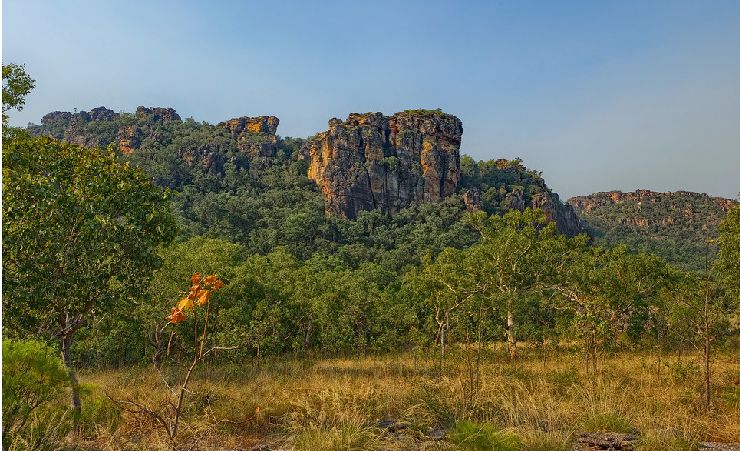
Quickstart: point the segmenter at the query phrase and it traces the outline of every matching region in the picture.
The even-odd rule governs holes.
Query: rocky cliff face
[[[362,211],[376,209],[391,215],[416,202],[434,202],[456,193],[469,211],[482,210],[490,214],[502,214],[510,209],[541,208],[563,233],[574,235],[583,231],[579,220],[570,206],[563,205],[537,172],[526,169],[517,161],[499,160],[475,163],[468,157],[461,159],[460,146],[463,129],[460,119],[437,110],[409,110],[389,116],[378,113],[350,114],[346,120],[331,119],[327,130],[307,139],[299,150],[297,141],[288,153],[308,162],[307,175],[322,191],[327,213],[354,218]],[[257,172],[273,164],[282,145],[276,133],[280,120],[275,116],[238,117],[213,125],[183,121],[173,108],[140,107],[132,114],[119,114],[104,107],[79,112],[54,112],[43,117],[42,125],[28,127],[32,134],[49,136],[88,147],[114,145],[131,160],[143,165],[158,165],[165,168],[157,173],[163,185],[174,187],[189,180],[188,171],[200,168],[210,176],[224,176],[227,164],[237,169]]]
[[[669,225],[679,222],[704,221],[708,219],[706,215],[707,210],[712,210],[717,213],[727,213],[737,202],[733,200],[719,197],[711,197],[706,194],[683,191],[671,192],[657,192],[649,190],[637,190],[633,192],[614,191],[597,193],[586,196],[577,196],[569,199],[568,203],[584,216],[597,216],[607,210],[620,210],[624,212],[617,220],[620,224],[632,225],[643,228],[654,225]]]
[[[139,106],[133,116],[122,115],[104,107],[93,108],[90,112],[82,111],[73,113],[56,111],[43,116],[40,126],[34,126],[29,129],[32,133],[49,136],[72,143],[89,147],[104,147],[110,144],[115,144],[122,153],[129,154],[139,149],[144,139],[149,138],[157,140],[163,139],[163,135],[158,128],[183,122],[176,110],[171,108]],[[277,128],[280,120],[273,116],[245,117],[228,120],[217,125],[228,132],[240,151],[251,157],[275,157],[278,146]],[[215,155],[223,150],[218,143],[203,143],[200,147],[193,149],[180,149],[179,156],[189,164],[194,164],[196,160],[201,161],[203,165],[210,168],[224,155]]]
[[[541,209],[550,220],[556,223],[558,230],[569,236],[575,236],[586,231],[583,222],[571,205],[563,205],[556,193],[541,193],[532,197],[531,208]]]
[[[139,119],[150,122],[182,121],[180,117],[173,108],[166,108],[156,107],[150,108],[139,106],[136,111],[136,117]]]
[[[83,111],[73,113],[57,111],[47,114],[41,118],[42,127],[49,131],[48,134],[55,138],[63,140],[70,143],[88,147],[105,146],[109,143],[105,136],[98,133],[87,132],[86,128],[87,124],[95,122],[98,123],[109,123],[118,120],[120,115],[111,110],[101,106],[93,109],[89,112]]]
[[[218,127],[228,130],[233,140],[237,141],[239,147],[242,151],[251,156],[266,157],[274,157],[277,150],[278,140],[276,135],[276,131],[279,124],[279,119],[274,116],[260,116],[256,117],[241,117],[232,119],[218,124]]]
[[[527,169],[519,159],[511,160],[501,159],[486,161],[476,161],[465,155],[461,161],[461,178],[459,191],[462,195],[462,199],[469,211],[481,210],[489,214],[502,214],[510,210],[523,210],[527,208],[536,208],[544,211],[548,219],[555,222],[559,231],[569,236],[573,236],[586,232],[584,225],[572,207],[561,202],[558,195],[548,187],[538,171]]]
[[[461,121],[457,117],[437,111],[421,111],[399,112],[389,117],[380,113],[350,114],[346,120],[330,119],[328,130],[309,139],[301,150],[300,157],[309,161],[308,176],[318,184],[324,194],[326,212],[354,219],[360,211],[377,209],[392,215],[415,201],[429,202],[438,200],[455,192],[460,178],[460,146],[463,129]]]

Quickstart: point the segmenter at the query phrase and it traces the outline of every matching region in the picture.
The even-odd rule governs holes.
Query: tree
[[[481,241],[466,251],[473,262],[467,265],[471,270],[470,276],[487,288],[481,294],[491,299],[495,305],[503,303],[503,309],[506,313],[506,333],[509,356],[514,360],[517,352],[515,302],[520,299],[523,292],[536,288],[555,266],[558,255],[554,250],[557,243],[565,243],[565,237],[556,235],[555,224],[548,221],[541,210],[527,209],[523,212],[517,210],[511,211],[502,216],[495,215],[487,216],[483,213],[477,213],[470,218],[470,222],[481,235]]]
[[[706,244],[705,271],[703,279],[699,284],[703,289],[700,297],[703,301],[701,308],[701,323],[698,329],[703,342],[704,392],[705,409],[709,409],[711,405],[711,354],[712,344],[719,335],[718,326],[734,312],[737,312],[738,300],[740,296],[740,206],[735,206],[729,211],[727,216],[720,226],[720,234],[718,240],[709,239]],[[710,245],[719,244],[720,249],[714,265],[710,268],[709,259]]]
[[[720,232],[718,241],[719,249],[718,257],[715,263],[716,270],[723,284],[736,302],[740,296],[740,205],[736,205],[728,212],[727,216],[720,226]]]
[[[222,350],[235,349],[235,347],[213,346],[206,349],[206,344],[209,340],[209,323],[213,294],[224,286],[224,282],[215,273],[202,277],[200,273],[196,273],[191,276],[189,289],[171,310],[170,314],[167,318],[169,324],[175,325],[186,322],[188,316],[195,317],[192,329],[189,324],[184,324],[188,331],[192,331],[192,336],[194,347],[193,359],[188,367],[182,380],[177,383],[169,383],[156,364],[155,365],[169,395],[166,405],[162,408],[154,408],[132,399],[120,400],[115,399],[107,393],[108,398],[129,412],[149,418],[165,430],[174,450],[178,449],[176,445],[176,440],[183,411],[185,394],[189,392],[188,387],[196,366],[212,353]],[[202,323],[197,322],[198,310],[204,310]]]
[[[25,104],[25,97],[35,87],[35,82],[25,71],[25,66],[11,63],[7,65],[2,65],[2,77],[3,81],[2,88],[2,122],[4,129],[7,125],[8,117],[6,112],[10,109],[14,108],[21,112]]]
[[[194,270],[202,274],[217,273],[221,279],[229,280],[236,266],[243,260],[244,250],[241,246],[222,240],[196,237],[189,240],[172,245],[160,250],[159,254],[162,259],[162,266],[154,272],[147,297],[139,302],[132,318],[138,328],[145,327],[148,341],[153,347],[152,361],[155,366],[159,367],[164,353],[170,354],[171,347],[177,334],[174,329],[165,334],[168,322],[161,313],[181,291],[182,280],[186,280]],[[218,312],[211,311],[211,323],[215,324],[213,316]],[[178,337],[183,340],[187,337]]]
[[[158,245],[170,242],[175,235],[175,223],[168,206],[166,193],[153,186],[142,171],[117,161],[112,152],[65,144],[46,138],[20,137],[3,141],[3,309],[10,334],[39,333],[55,337],[60,341],[62,357],[72,381],[72,408],[78,415],[80,408],[79,391],[70,353],[73,335],[93,316],[108,311],[126,312],[146,288],[152,272],[161,263],[156,251]]]
[[[436,326],[436,341],[440,344],[441,357],[445,357],[453,315],[475,296],[486,293],[487,281],[483,280],[479,282],[474,277],[470,277],[466,251],[446,247],[433,262],[427,255],[422,261],[422,266],[418,272],[413,273],[406,279],[406,283],[426,301],[430,304]]]
[[[586,370],[590,362],[595,369],[596,363],[596,354],[599,343],[613,340],[621,334],[626,333],[636,337],[643,333],[662,289],[667,283],[666,266],[662,260],[649,254],[631,253],[624,247],[605,249],[598,247],[584,247],[571,253],[559,273],[557,282],[550,286],[558,295],[555,299],[556,308],[571,313],[572,328],[584,341]]]

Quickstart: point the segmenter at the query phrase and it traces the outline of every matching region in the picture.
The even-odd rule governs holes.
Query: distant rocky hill
[[[277,134],[279,119],[273,116],[237,117],[214,125],[181,118],[173,108],[139,106],[134,114],[118,113],[104,107],[78,112],[52,112],[43,117],[40,125],[29,125],[29,132],[85,146],[113,147],[125,159],[145,169],[158,184],[179,193],[174,202],[186,229],[198,234],[209,233],[243,241],[245,233],[258,243],[266,237],[257,238],[259,227],[277,227],[276,223],[300,211],[313,217],[316,200],[324,198],[320,214],[354,221],[364,212],[377,211],[390,218],[415,205],[442,203],[458,212],[445,219],[453,222],[463,211],[480,209],[492,214],[529,207],[542,208],[564,234],[573,235],[583,232],[583,228],[572,207],[563,203],[547,186],[539,173],[528,169],[518,160],[475,161],[459,153],[463,130],[461,119],[438,110],[408,110],[389,116],[378,113],[351,113],[346,120],[330,119],[327,130],[306,139],[280,138]],[[282,243],[290,237],[275,232],[270,238]],[[304,233],[313,239],[323,231],[315,229]],[[254,206],[254,202],[274,205],[273,210]],[[264,219],[275,215],[283,219]]]
[[[717,237],[718,226],[732,206],[738,203],[734,200],[685,191],[669,192],[664,193],[647,190],[638,190],[634,192],[609,191],[571,198],[567,201],[587,223],[587,226],[597,241],[607,244],[625,244],[634,248],[654,253],[683,268],[699,270],[704,267],[707,253],[712,260],[716,252],[715,246],[707,246],[707,240]]]

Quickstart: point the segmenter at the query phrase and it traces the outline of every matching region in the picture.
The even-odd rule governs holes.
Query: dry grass
[[[441,372],[435,359],[422,360],[409,355],[316,361],[280,360],[253,365],[232,365],[202,368],[193,382],[180,443],[200,449],[247,448],[262,442],[287,449],[312,450],[411,449],[476,449],[453,443],[457,428],[478,426],[494,435],[484,440],[496,440],[496,434],[512,439],[505,449],[544,450],[568,450],[574,434],[580,431],[637,432],[642,438],[642,449],[692,449],[698,441],[740,442],[738,391],[740,384],[740,361],[730,353],[716,357],[714,365],[715,402],[711,411],[703,411],[700,396],[701,376],[697,361],[663,355],[659,372],[655,357],[632,354],[603,359],[596,375],[585,375],[579,355],[564,353],[544,363],[534,351],[512,364],[502,355],[490,350],[482,361],[480,389],[471,394],[462,348],[448,357]],[[165,435],[150,419],[124,412],[119,421],[107,420],[109,426],[89,429],[84,444],[104,449],[168,449]],[[101,394],[104,388],[117,398],[135,399],[151,406],[164,406],[161,378],[148,367],[83,374],[81,378]],[[384,418],[404,423],[404,428],[396,434],[378,426]],[[445,440],[435,440],[429,437],[431,429],[448,431]]]

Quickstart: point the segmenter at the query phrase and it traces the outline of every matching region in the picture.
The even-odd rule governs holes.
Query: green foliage
[[[419,116],[441,116],[445,114],[440,107],[432,110],[428,109],[412,109],[404,110],[403,113],[408,115]]]
[[[3,128],[6,129],[8,118],[7,111],[11,109],[22,110],[25,104],[25,98],[35,86],[35,82],[25,71],[25,66],[11,63],[2,65],[2,120]]]
[[[158,252],[162,264],[153,274],[146,292],[132,303],[128,315],[101,315],[85,329],[80,332],[73,349],[75,360],[87,366],[106,366],[127,363],[139,363],[144,358],[150,360],[157,351],[161,359],[166,350],[171,331],[175,334],[174,344],[180,345],[188,339],[181,329],[173,331],[165,327],[167,323],[166,317],[173,303],[185,296],[184,286],[195,271],[204,274],[217,274],[224,280],[229,281],[233,276],[238,265],[246,258],[243,247],[218,239],[197,237],[160,248]],[[192,346],[182,346],[188,352],[192,351]],[[213,314],[218,317],[218,311]]]
[[[732,297],[733,294],[735,299],[740,298],[740,205],[737,205],[729,211],[727,216],[720,226],[719,237],[718,241],[719,247],[718,257],[716,263],[716,269],[721,281]]]
[[[33,422],[32,415],[58,400],[69,382],[69,378],[57,352],[42,342],[33,340],[17,340],[4,339],[2,345],[2,413],[3,447],[7,449],[11,443],[28,436]]]
[[[306,176],[307,162],[296,157],[305,140],[293,138],[278,139],[277,155],[272,158],[247,156],[225,128],[193,121],[155,121],[150,118],[122,114],[108,120],[88,120],[83,114],[55,113],[44,117],[42,125],[29,128],[32,133],[96,145],[119,144],[116,130],[134,130],[138,148],[123,158],[144,169],[157,185],[174,190],[171,199],[183,237],[205,236],[227,240],[244,246],[248,254],[265,254],[279,247],[284,248],[301,260],[306,260],[316,253],[338,254],[349,266],[356,267],[365,262],[380,262],[385,266],[400,271],[419,264],[422,255],[429,252],[435,255],[445,247],[465,248],[476,241],[476,234],[460,220],[467,209],[459,195],[450,196],[442,202],[414,205],[391,217],[376,211],[362,212],[355,222],[324,215],[323,197],[313,182]],[[486,212],[502,214],[512,208],[519,209],[532,205],[537,196],[552,196],[539,175],[522,167],[521,160],[474,163],[469,157],[463,157],[461,189],[478,188],[482,193],[483,208]],[[397,164],[395,157],[387,157],[383,163],[391,167]],[[432,110],[429,114],[443,114]]]
[[[118,146],[121,129],[132,136],[136,150],[120,157],[144,171],[155,184],[171,190],[170,202],[181,232],[179,245],[160,249],[155,258],[164,260],[149,289],[141,284],[138,296],[129,294],[132,315],[107,314],[100,309],[74,349],[76,359],[86,364],[110,364],[141,361],[166,348],[173,358],[185,358],[191,348],[184,338],[162,326],[169,305],[180,296],[181,282],[193,272],[218,273],[230,282],[220,295],[222,302],[212,314],[214,341],[240,345],[231,358],[296,353],[348,354],[387,351],[440,340],[442,333],[450,344],[468,340],[499,340],[506,332],[514,345],[517,337],[541,344],[547,339],[591,337],[610,350],[624,343],[659,342],[682,346],[690,343],[696,302],[669,303],[679,286],[672,285],[680,272],[668,270],[658,259],[624,249],[590,248],[586,237],[564,238],[541,212],[527,209],[538,205],[556,219],[569,213],[537,172],[526,168],[520,159],[480,161],[462,157],[460,192],[439,202],[414,204],[392,216],[369,210],[350,220],[325,215],[323,196],[306,174],[308,164],[299,158],[303,139],[279,138],[275,158],[249,156],[239,147],[247,142],[263,143],[268,136],[246,134],[238,143],[225,128],[191,120],[155,120],[151,117],[122,114],[95,121],[84,114],[58,113],[45,116],[41,126],[30,127],[31,133],[91,144]],[[482,211],[470,215],[462,194],[477,190]],[[439,111],[406,111],[410,114],[444,114]],[[382,164],[396,166],[396,157],[387,157]]]
[[[484,161],[476,161],[468,156],[462,156],[461,161],[461,175],[460,190],[467,190],[473,189],[480,192],[481,208],[488,214],[503,214],[511,209],[522,210],[526,207],[533,207],[533,200],[545,196],[557,199],[557,195],[553,193],[545,184],[540,172],[528,169],[521,164],[522,159],[508,160],[503,159]]]
[[[45,138],[25,138],[3,142],[3,308],[14,331],[60,331],[65,328],[78,329],[90,311],[104,312],[138,297],[147,286],[152,271],[160,262],[155,246],[171,241],[176,231],[166,200],[166,194],[152,185],[142,171],[117,161],[113,154],[58,142]]]
[[[482,451],[486,450],[497,451],[516,451],[524,449],[521,439],[515,434],[511,432],[502,431],[490,424],[481,424],[470,421],[461,421],[456,423],[454,428],[449,434],[449,440],[461,448],[467,450],[478,450]]]
[[[659,305],[661,291],[668,286],[668,269],[662,260],[652,255],[631,253],[624,246],[610,249],[592,248],[583,248],[581,252],[572,254],[570,259],[564,261],[559,283],[553,286],[558,296],[554,298],[560,310],[572,312],[572,330],[576,337],[593,340],[599,340],[604,344],[612,344],[624,334],[635,341],[648,332],[647,327],[656,327],[653,308]]]

